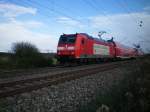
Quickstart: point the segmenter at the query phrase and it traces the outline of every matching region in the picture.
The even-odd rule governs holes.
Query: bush
[[[44,58],[41,54],[36,46],[28,42],[17,42],[19,43],[14,43],[12,47],[12,52],[14,53],[15,63],[17,67],[25,68],[34,67],[39,67],[46,66],[48,65],[47,61],[48,60]]]
[[[13,58],[12,54],[8,53],[10,54],[5,55],[1,55],[0,58],[0,68],[3,69],[7,68],[8,69],[12,68],[14,63],[13,64],[12,56]],[[2,54],[2,53],[1,52],[1,54]]]

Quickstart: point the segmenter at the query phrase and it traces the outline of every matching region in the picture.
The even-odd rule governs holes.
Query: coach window
[[[84,44],[84,39],[82,39],[81,43]]]

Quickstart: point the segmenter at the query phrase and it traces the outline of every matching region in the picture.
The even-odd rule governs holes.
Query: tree
[[[37,47],[34,45],[28,42],[16,42],[18,43],[14,43],[12,47],[12,51],[14,54],[15,59],[16,63],[17,66],[22,67],[28,67],[26,68],[31,67],[40,66],[40,64],[41,60],[42,60],[44,59],[40,53]]]

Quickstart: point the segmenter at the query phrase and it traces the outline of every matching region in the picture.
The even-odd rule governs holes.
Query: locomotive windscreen
[[[59,43],[65,43],[63,44],[68,43],[75,43],[76,37],[76,35],[62,35],[59,40]]]

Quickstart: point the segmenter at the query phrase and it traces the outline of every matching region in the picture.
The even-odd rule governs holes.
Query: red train
[[[99,60],[108,59],[125,58],[130,58],[138,56],[139,53],[137,49],[127,47],[119,43],[113,41],[113,39],[106,41],[101,39],[95,38],[92,37],[87,34],[83,33],[77,33],[75,34],[65,34],[61,35],[58,43],[57,50],[57,55],[59,59],[61,62],[72,61],[84,61]]]

